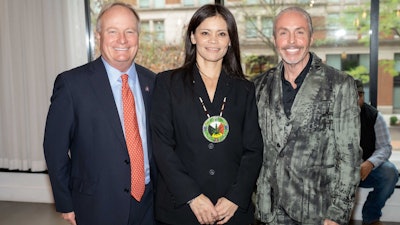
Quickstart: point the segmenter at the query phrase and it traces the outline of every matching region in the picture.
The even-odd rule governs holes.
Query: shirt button
[[[214,144],[213,143],[209,143],[208,146],[209,150],[213,150],[214,148]]]
[[[277,147],[280,148],[282,146],[278,143],[277,142]]]
[[[126,189],[125,187],[124,192],[129,193],[130,191],[127,187]]]
[[[130,164],[130,162],[127,158],[125,161],[124,159],[125,164]]]
[[[215,173],[215,170],[211,169],[210,168],[209,173],[212,177]]]

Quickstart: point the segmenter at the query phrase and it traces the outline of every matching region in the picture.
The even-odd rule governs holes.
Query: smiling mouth
[[[208,47],[207,49],[206,47],[207,50],[212,51],[218,51],[221,49],[219,48]]]
[[[299,51],[299,48],[289,48],[285,49],[285,50],[290,53],[294,53]]]
[[[117,51],[126,51],[129,49],[127,48],[113,48]]]

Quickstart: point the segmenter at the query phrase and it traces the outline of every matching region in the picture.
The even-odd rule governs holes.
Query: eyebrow
[[[214,31],[214,29],[203,28],[199,28],[199,31]],[[226,31],[227,33],[228,29],[219,29],[215,31]]]
[[[284,30],[289,31],[290,29],[286,27],[279,27],[276,29],[277,31]],[[295,31],[302,30],[308,30],[304,27],[298,27],[294,29]]]

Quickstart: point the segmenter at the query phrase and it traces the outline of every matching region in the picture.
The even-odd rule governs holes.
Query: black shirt
[[[311,66],[312,58],[312,54],[310,54],[310,57],[308,62],[306,66],[295,80],[296,85],[297,85],[296,89],[293,88],[289,81],[286,80],[284,76],[284,68],[283,66],[281,77],[282,81],[282,85],[283,99],[282,98],[285,113],[287,117],[290,117],[291,113],[291,109],[296,96]]]

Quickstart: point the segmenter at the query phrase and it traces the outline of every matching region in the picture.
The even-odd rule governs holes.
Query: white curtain
[[[54,81],[57,74],[63,71],[87,62],[87,53],[84,0],[0,0],[0,142],[0,167],[12,170],[23,170],[42,171],[46,169],[42,147],[45,122]]]

